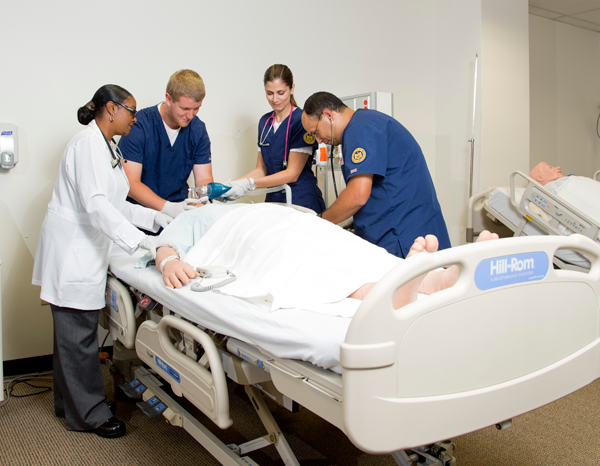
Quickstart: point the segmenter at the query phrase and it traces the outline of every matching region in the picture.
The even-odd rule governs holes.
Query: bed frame
[[[489,195],[496,188],[489,188],[471,197],[469,201],[467,235],[467,241],[472,242],[478,231],[474,223],[477,213],[484,209],[488,212],[487,217],[495,221],[500,222],[511,230],[515,236],[521,236],[527,223],[531,222],[539,227],[549,235],[566,235],[565,230],[583,235],[594,240],[598,240],[600,233],[600,224],[529,177],[518,171],[511,174],[510,181],[510,198],[512,204],[522,217],[519,224],[515,225],[492,207],[489,202]],[[565,262],[556,256],[554,261],[558,267],[578,270],[581,268]],[[528,183],[519,202],[516,197],[516,183]],[[594,178],[600,175],[600,171],[595,173]],[[544,212],[545,216],[541,216],[540,212]]]
[[[341,348],[342,376],[301,361],[282,359],[233,338],[212,335],[210,331],[176,316],[178,311],[163,307],[162,314],[142,323],[136,333],[135,349],[139,357],[162,381],[141,367],[129,387],[136,392],[143,385],[147,412],[159,403],[164,409],[159,413],[173,425],[183,427],[224,465],[257,464],[245,454],[266,445],[275,445],[286,466],[299,464],[263,400],[262,391],[286,406],[296,401],[342,430],[356,446],[367,453],[391,453],[398,464],[406,466],[417,464],[447,466],[455,464],[451,438],[495,424],[508,426],[511,418],[550,403],[596,380],[600,375],[600,246],[588,238],[577,235],[510,238],[462,246],[430,254],[420,254],[403,262],[377,283],[356,312]],[[246,387],[247,392],[268,434],[243,445],[224,445],[161,388],[162,383],[169,384],[174,394],[185,397],[222,429],[231,426],[226,377]],[[390,304],[395,289],[429,270],[453,264],[461,269],[457,285],[395,311]],[[131,347],[131,293],[114,278],[108,282],[106,311],[113,337]],[[557,249],[577,250],[593,262],[589,273],[555,269],[550,265]],[[173,334],[180,340],[177,349],[173,343]],[[198,348],[203,348],[204,355],[198,361]]]

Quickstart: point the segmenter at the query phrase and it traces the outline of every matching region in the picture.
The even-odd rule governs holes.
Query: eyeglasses
[[[318,119],[317,124],[314,130],[312,130],[314,131],[309,133],[309,136],[311,136],[316,139],[318,138],[317,133],[319,124],[323,115],[324,114],[321,114]]]
[[[137,111],[135,108],[130,107],[118,102],[114,102],[117,104],[121,106],[130,112],[132,116],[132,118],[135,118]]]

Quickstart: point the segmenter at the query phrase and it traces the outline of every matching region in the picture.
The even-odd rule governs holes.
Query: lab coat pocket
[[[66,284],[96,284],[105,280],[108,268],[109,256],[110,250],[105,241],[106,237],[102,233],[98,233],[95,237],[89,240],[74,240],[66,254],[63,271],[63,282]]]

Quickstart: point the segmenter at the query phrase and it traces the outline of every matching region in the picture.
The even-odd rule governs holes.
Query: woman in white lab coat
[[[170,222],[171,218],[159,212],[126,202],[129,185],[122,166],[123,161],[113,140],[114,136],[128,134],[135,121],[136,101],[128,91],[116,85],[105,85],[98,90],[90,102],[78,110],[78,121],[86,127],[69,142],[61,161],[58,176],[41,230],[36,253],[32,283],[41,286],[41,298],[51,304],[54,326],[54,374],[55,414],[66,419],[67,430],[94,431],[102,437],[117,437],[125,434],[125,424],[117,419],[106,401],[98,353],[98,346],[96,334],[99,310],[105,306],[105,287],[111,247],[113,242],[130,254],[140,247],[150,249],[152,240],[133,225],[154,231]]]

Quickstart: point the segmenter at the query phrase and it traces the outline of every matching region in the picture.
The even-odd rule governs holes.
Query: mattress
[[[144,251],[139,251],[131,256],[115,245],[112,250],[109,270],[113,275],[164,305],[183,318],[222,334],[227,335],[263,349],[278,357],[306,361],[341,374],[341,367],[339,363],[341,344],[344,340],[354,312],[360,304],[359,300],[347,299],[339,303],[324,305],[323,312],[316,312],[300,309],[282,309],[270,312],[265,311],[263,307],[248,300],[224,295],[214,292],[193,292],[189,285],[180,289],[170,289],[164,285],[161,274],[154,266],[143,269],[134,269],[135,264],[144,255]]]
[[[523,217],[511,202],[510,195],[510,187],[500,187],[490,193],[488,201],[490,206],[514,226],[506,225],[510,228],[514,230],[518,227]],[[563,261],[573,265],[589,269],[591,264],[589,260],[582,255],[573,251],[560,250],[562,251],[557,251],[556,256]],[[547,235],[546,231],[536,225],[532,222],[527,222],[523,229],[523,234],[527,236],[543,235]],[[515,197],[517,202],[520,202],[522,196],[526,188],[515,188]]]

